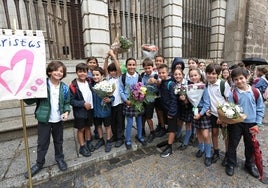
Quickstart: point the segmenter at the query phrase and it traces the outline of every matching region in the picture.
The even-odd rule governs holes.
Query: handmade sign
[[[33,32],[18,31],[14,34],[8,30],[4,30],[0,32],[0,101],[7,100],[16,99],[39,98],[47,97],[46,80],[46,63],[45,44],[43,35],[41,31],[36,31],[36,36],[33,36]]]

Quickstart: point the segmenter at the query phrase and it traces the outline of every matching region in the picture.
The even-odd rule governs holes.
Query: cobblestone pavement
[[[161,150],[154,145],[168,138],[165,136],[157,139],[146,147],[142,147],[140,143],[135,140],[136,129],[132,130],[133,150],[128,150],[123,146],[116,148],[113,147],[111,153],[105,153],[103,147],[93,152],[91,157],[82,157],[78,152],[79,149],[76,137],[76,130],[67,127],[64,131],[64,148],[65,158],[68,165],[68,170],[64,172],[59,171],[54,158],[54,151],[52,142],[47,154],[45,166],[37,175],[33,177],[33,183],[34,187],[47,188],[66,187],[85,188],[83,187],[104,188],[128,188],[159,187],[163,188],[176,187],[222,187],[226,188],[231,187],[268,187],[268,185],[264,185],[254,178],[247,174],[243,168],[244,152],[242,139],[238,149],[238,155],[239,161],[238,166],[235,170],[235,175],[230,177],[225,174],[225,170],[221,165],[221,160],[207,168],[204,164],[204,158],[195,158],[196,147],[190,146],[184,151],[178,151],[179,142],[174,144],[173,149],[174,153],[169,158],[161,158],[159,155]],[[0,188],[15,187],[29,187],[29,182],[24,178],[23,174],[27,169],[24,143],[22,138],[18,138],[3,142],[0,142]],[[268,142],[268,124],[260,128],[260,133],[257,137],[260,143],[263,154],[263,160],[264,168],[267,172]],[[28,137],[31,165],[35,163],[37,144],[37,135]],[[220,147],[223,150],[223,143],[221,138]],[[223,159],[223,151],[220,158]]]
[[[264,185],[258,180],[249,175],[243,168],[243,146],[242,139],[238,149],[239,161],[234,176],[230,177],[225,174],[225,169],[221,165],[221,161],[223,158],[223,152],[221,152],[221,158],[217,163],[213,164],[209,167],[205,167],[204,162],[204,158],[195,158],[196,147],[189,146],[186,150],[182,151],[177,150],[179,143],[175,143],[173,147],[174,154],[167,158],[161,158],[159,155],[161,151],[160,149],[155,147],[155,143],[145,148],[139,148],[138,150],[128,152],[110,159],[88,165],[59,177],[53,178],[48,181],[36,186],[40,188],[47,187],[73,187],[80,188],[84,187],[101,188],[108,188],[112,187],[117,188],[158,188],[203,187],[218,187],[222,188],[241,187],[268,187],[268,185]],[[267,166],[268,146],[268,140],[266,136],[268,132],[268,126],[266,126],[261,128],[261,133],[257,136],[262,148],[263,154],[264,166]],[[223,147],[221,142],[221,148]]]

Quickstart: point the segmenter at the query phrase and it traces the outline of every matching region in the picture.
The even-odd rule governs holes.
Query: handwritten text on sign
[[[46,65],[45,44],[43,36],[28,36],[6,35],[2,35],[0,32],[0,101],[5,100],[17,99],[36,98],[47,97],[46,82]]]

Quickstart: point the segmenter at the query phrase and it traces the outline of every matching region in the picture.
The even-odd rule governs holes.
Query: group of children
[[[244,137],[246,162],[245,167],[252,176],[259,177],[253,161],[253,147],[251,141],[252,128],[261,125],[264,114],[264,106],[261,94],[258,90],[259,97],[255,97],[247,79],[249,75],[245,68],[239,67],[230,72],[227,63],[216,64],[212,63],[206,66],[204,62],[199,63],[197,58],[189,58],[188,63],[189,72],[184,73],[185,65],[181,58],[174,58],[170,69],[166,64],[163,56],[157,55],[154,62],[149,58],[144,59],[142,63],[144,71],[141,75],[136,71],[137,63],[134,58],[127,58],[126,65],[127,72],[122,75],[119,63],[114,53],[111,49],[105,59],[103,68],[99,67],[97,58],[89,58],[87,62],[76,65],[76,72],[77,76],[68,87],[61,81],[66,75],[66,68],[64,64],[58,61],[53,61],[47,65],[48,87],[48,98],[43,99],[27,100],[28,105],[36,102],[37,106],[35,112],[38,123],[38,144],[36,164],[31,169],[32,177],[41,170],[45,162],[45,158],[49,145],[50,134],[52,133],[55,150],[55,158],[60,170],[67,170],[62,149],[63,137],[63,129],[62,122],[67,120],[71,104],[74,117],[74,126],[77,130],[77,138],[80,146],[79,153],[88,158],[93,151],[105,145],[105,152],[110,152],[114,141],[114,147],[121,147],[124,143],[127,149],[132,149],[131,133],[134,117],[136,122],[137,132],[136,139],[144,146],[153,141],[156,136],[160,137],[168,133],[168,139],[165,147],[159,156],[167,157],[173,153],[172,146],[176,138],[181,136],[183,124],[186,126],[184,139],[178,149],[185,150],[191,138],[198,138],[198,149],[195,155],[198,159],[205,155],[204,165],[209,166],[219,160],[219,137],[220,127],[227,126],[218,119],[217,106],[227,101],[234,102],[234,92],[238,98],[237,103],[248,117],[242,122],[228,127],[228,138],[225,143],[225,149],[226,153],[222,164],[226,169],[228,175],[232,176],[237,162],[236,155],[236,149],[242,136]],[[152,102],[144,104],[144,111],[140,112],[135,109],[130,99],[130,86],[141,81],[145,86],[149,85],[158,97]],[[190,84],[203,85],[204,91],[198,105],[194,107],[188,98],[185,88]],[[115,84],[115,90],[112,96],[102,98],[96,94],[92,88],[104,79],[108,80],[111,84]],[[91,128],[94,123],[98,140],[94,146],[92,142]],[[158,121],[158,125],[155,129],[152,120],[155,109]],[[145,127],[147,122],[150,132],[146,140]],[[105,128],[106,139],[103,138],[102,124]],[[180,92],[175,93],[175,87],[180,88]],[[113,63],[107,63],[110,57]],[[28,178],[27,171],[24,176]]]

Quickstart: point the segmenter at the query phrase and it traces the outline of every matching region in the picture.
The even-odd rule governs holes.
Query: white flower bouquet
[[[144,44],[141,46],[142,52],[144,57],[154,58],[156,54],[157,54],[159,49],[158,48],[157,46],[148,44]]]
[[[188,99],[193,106],[193,109],[194,115],[198,114],[198,109],[197,107],[203,95],[204,90],[205,88],[205,84],[201,83],[199,85],[199,83],[197,84],[191,84],[187,86],[186,90],[186,94]]]
[[[108,80],[104,80],[98,83],[92,88],[97,95],[101,98],[104,99],[102,98],[108,97],[112,95],[113,95],[113,94],[115,90],[115,84],[112,84],[107,81]]]
[[[224,123],[229,124],[234,124],[238,123],[243,122],[243,120],[247,117],[246,115],[242,113],[242,108],[237,105],[236,105],[233,103],[225,103],[221,105],[220,104],[217,108],[217,111],[219,116],[219,120]]]

